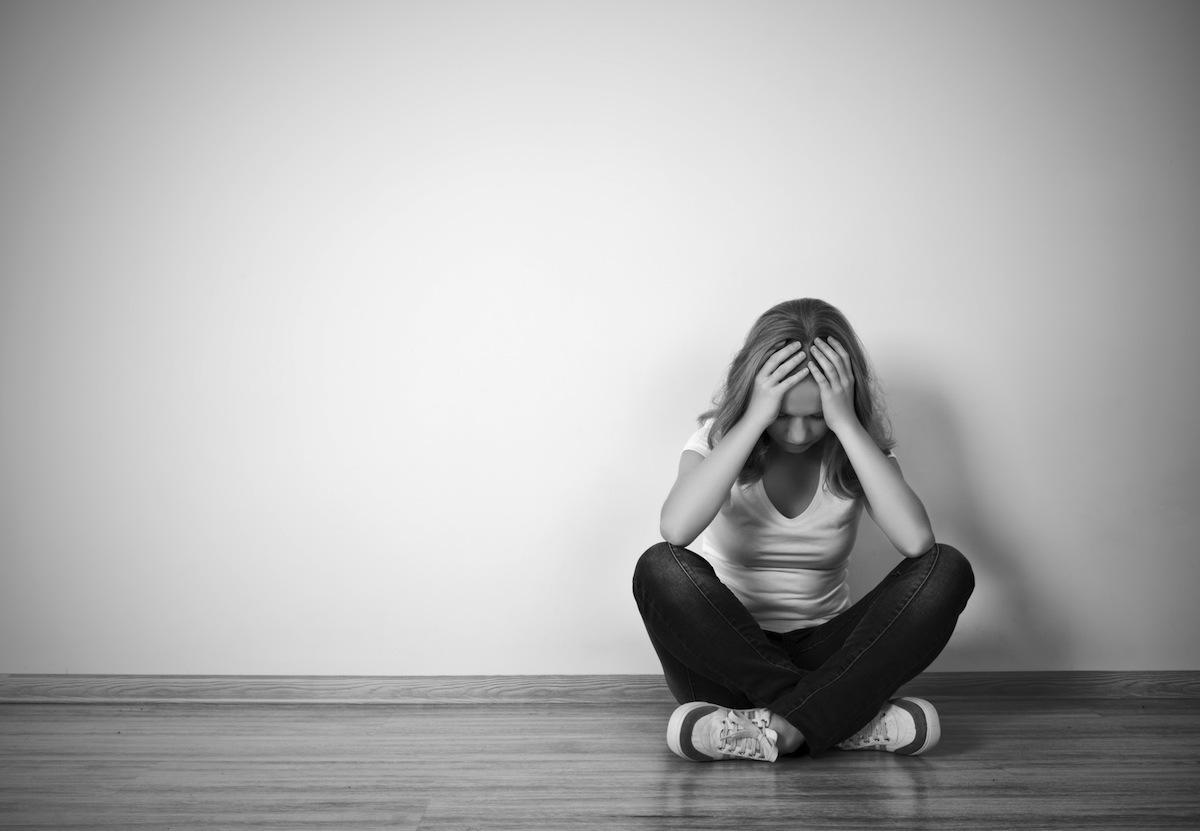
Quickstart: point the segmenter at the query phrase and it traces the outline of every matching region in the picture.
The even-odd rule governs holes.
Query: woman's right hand
[[[810,374],[808,366],[788,377],[789,373],[804,360],[804,354],[799,341],[792,341],[770,355],[755,377],[752,393],[744,418],[760,426],[765,430],[778,416],[784,395],[793,387]]]

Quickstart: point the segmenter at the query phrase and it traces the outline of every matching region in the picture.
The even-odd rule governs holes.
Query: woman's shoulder
[[[715,419],[711,416],[702,420],[700,424],[691,434],[684,445],[683,450],[691,450],[698,453],[703,456],[707,456],[711,452],[711,448],[709,444],[709,436],[712,425]]]

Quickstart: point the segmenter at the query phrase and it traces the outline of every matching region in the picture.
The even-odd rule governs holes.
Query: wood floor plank
[[[1049,700],[980,697],[939,701],[944,740],[931,754],[913,759],[872,752],[832,752],[817,758],[786,758],[775,764],[746,762],[688,763],[669,753],[664,737],[671,704],[573,705],[496,704],[484,706],[239,704],[55,705],[0,705],[0,828],[222,828],[581,829],[880,828],[1200,828],[1200,702],[1193,700]]]
[[[671,701],[661,675],[419,676],[261,676],[0,674],[0,703],[335,703],[452,704],[529,703],[564,704],[667,704]],[[1200,698],[1200,671],[1119,672],[1056,671],[1052,672],[926,672],[903,689],[902,694],[939,697],[1122,698]]]

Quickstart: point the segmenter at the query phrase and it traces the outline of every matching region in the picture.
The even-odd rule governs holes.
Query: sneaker
[[[680,706],[673,712],[668,725],[667,742],[671,750],[682,758],[694,761],[709,761],[747,759],[773,762],[778,758],[777,732],[768,726],[772,715],[770,710],[763,708],[743,710],[735,710],[704,702],[691,702]]]
[[[841,750],[880,750],[905,755],[915,755],[923,753],[934,747],[940,739],[940,725],[937,712],[931,703],[921,698],[905,697],[889,701],[870,722],[857,732],[835,746]]]

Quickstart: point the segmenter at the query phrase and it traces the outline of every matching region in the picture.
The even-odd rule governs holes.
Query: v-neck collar
[[[817,484],[810,502],[800,513],[793,517],[786,516],[774,503],[765,489],[764,477],[759,477],[755,484],[763,501],[769,510],[775,517],[784,522],[794,522],[806,517],[813,509],[821,498],[821,494],[824,488],[825,472],[825,458],[821,457]]]

